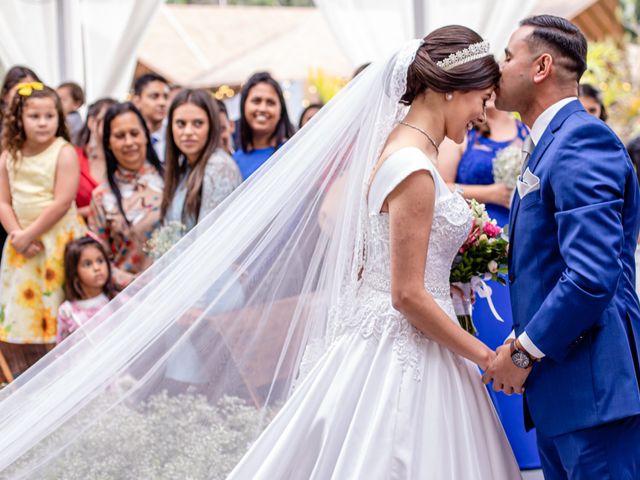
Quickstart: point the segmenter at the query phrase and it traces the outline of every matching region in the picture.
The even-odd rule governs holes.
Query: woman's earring
[[[445,95],[445,99],[448,101],[452,101],[453,99],[453,93],[446,93]]]

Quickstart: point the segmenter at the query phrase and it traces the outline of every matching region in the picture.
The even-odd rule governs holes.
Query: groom
[[[494,389],[525,394],[525,414],[528,428],[535,426],[546,480],[567,479],[640,479],[640,308],[635,290],[634,252],[638,236],[640,197],[636,175],[623,144],[604,123],[585,112],[577,98],[578,82],[586,68],[587,41],[579,29],[564,18],[544,15],[525,19],[511,37],[507,48],[495,106],[505,111],[518,111],[532,133],[523,150],[524,164],[511,209],[509,275],[515,337],[507,340],[483,378],[486,384],[493,379]]]

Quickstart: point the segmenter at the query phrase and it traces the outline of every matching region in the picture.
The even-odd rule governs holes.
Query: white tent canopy
[[[493,53],[502,52],[512,31],[516,28],[519,20],[527,16],[534,8],[537,0],[338,0],[314,0],[325,16],[339,43],[353,64],[357,65],[383,57],[398,48],[404,41],[414,38],[421,38],[434,29],[449,24],[460,24],[471,28],[491,42]]]
[[[0,61],[6,70],[14,65],[19,64],[32,68],[44,82],[54,87],[64,81],[75,81],[84,87],[88,102],[103,96],[123,98],[127,93],[134,72],[137,47],[146,27],[163,0],[1,0],[0,5]]]
[[[348,76],[353,68],[332,34],[321,12],[317,8],[232,6],[224,7],[209,5],[180,5],[164,4],[146,32],[139,49],[139,60],[146,67],[163,75],[172,82],[185,86],[194,87],[242,83],[254,72],[264,70],[271,72],[276,78],[294,80],[306,78],[310,68],[322,67],[332,74]]]

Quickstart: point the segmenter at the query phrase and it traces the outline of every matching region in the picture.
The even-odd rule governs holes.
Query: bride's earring
[[[445,99],[448,101],[452,101],[453,99],[453,93],[446,93],[445,95]]]

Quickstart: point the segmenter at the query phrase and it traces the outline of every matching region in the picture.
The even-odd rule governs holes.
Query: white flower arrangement
[[[225,396],[213,405],[205,396],[186,394],[170,396],[163,392],[150,398],[135,409],[124,402],[116,403],[120,396],[115,388],[87,407],[71,421],[41,442],[2,474],[0,478],[12,478],[26,467],[32,467],[47,455],[66,445],[70,439],[77,438],[55,460],[36,473],[40,480],[127,480],[224,479],[246,452],[259,432],[260,426],[265,424],[275,415],[275,409],[261,410],[239,398]],[[76,438],[79,431],[85,432]]]
[[[186,233],[186,226],[180,222],[176,221],[171,221],[154,230],[150,239],[146,243],[143,250],[153,258],[158,259],[172,248]]]
[[[502,183],[511,188],[515,188],[517,179],[521,172],[522,162],[522,152],[520,148],[515,146],[509,146],[499,151],[496,156],[493,163],[493,171],[494,181],[497,183]]]

